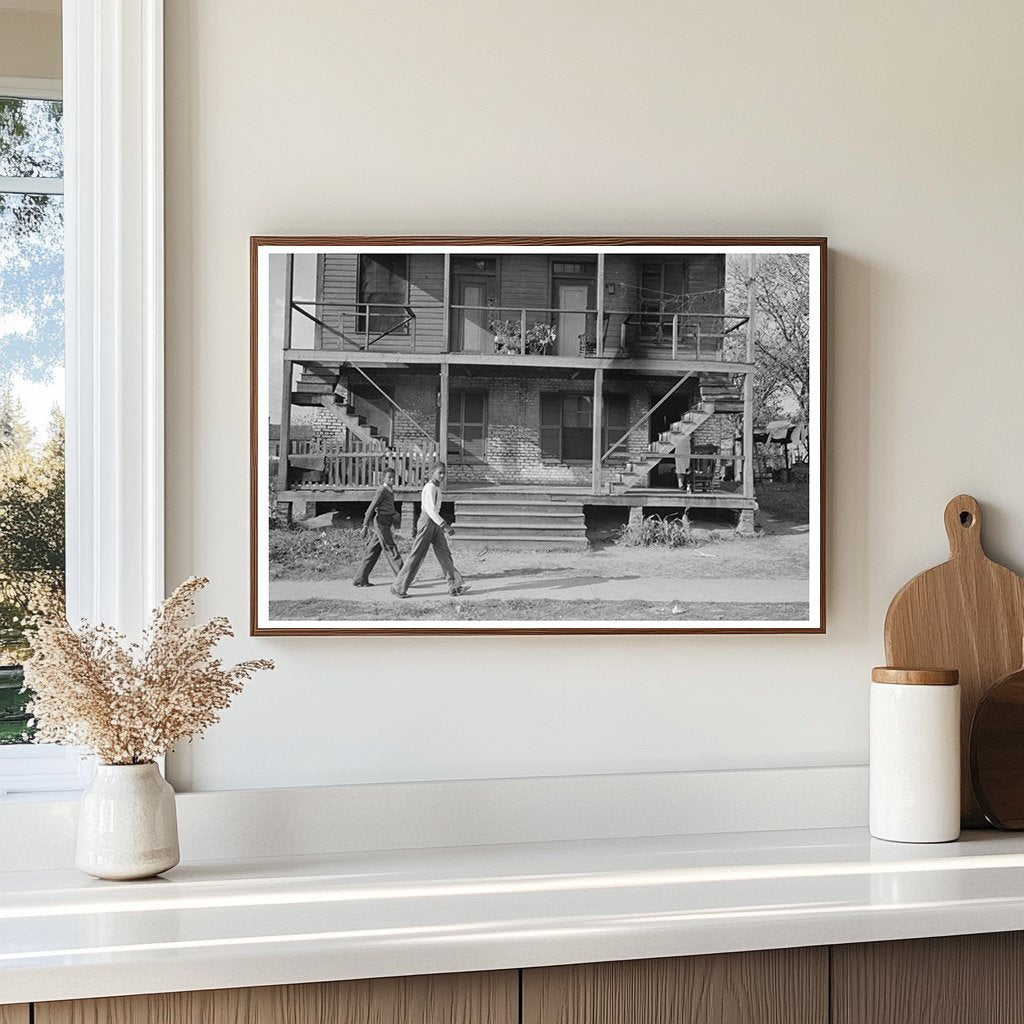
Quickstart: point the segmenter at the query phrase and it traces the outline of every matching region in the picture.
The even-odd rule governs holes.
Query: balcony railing
[[[409,305],[373,303],[313,302],[294,300],[290,313],[315,323],[314,348],[369,351],[386,337],[398,342],[400,351],[444,351],[441,327],[447,315],[448,352],[504,356],[659,358],[686,361],[745,362],[748,356],[747,333],[748,315],[719,312],[674,312],[654,310],[606,310],[544,307],[452,304],[446,307],[441,303]],[[418,327],[422,323],[428,327],[426,343],[419,344]],[[602,319],[601,336],[598,340],[598,316]]]
[[[596,327],[598,311],[594,309],[565,309],[546,307],[456,305],[450,306],[450,351],[491,355],[523,355],[580,356],[596,349]]]
[[[315,347],[322,349],[350,348],[365,351],[384,338],[395,336],[407,339],[410,351],[416,351],[417,309],[441,310],[442,306],[415,306],[398,304],[319,302],[294,300],[291,304],[292,316],[296,314],[314,323],[317,327]]]

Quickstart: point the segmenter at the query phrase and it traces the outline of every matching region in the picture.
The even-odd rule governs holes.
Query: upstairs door
[[[580,356],[587,329],[587,306],[590,287],[586,284],[571,283],[558,283],[556,293],[558,313],[556,327],[558,352],[559,356]]]
[[[481,257],[453,256],[451,263],[451,309],[451,346],[453,351],[473,353],[493,353],[493,332],[489,323],[497,317],[499,312],[495,307],[497,291],[497,261],[495,257]]]
[[[460,280],[456,292],[456,305],[464,307],[479,307],[457,310],[456,323],[456,350],[477,353],[491,351],[489,342],[491,334],[488,324],[491,314],[486,308],[488,295],[486,283]]]

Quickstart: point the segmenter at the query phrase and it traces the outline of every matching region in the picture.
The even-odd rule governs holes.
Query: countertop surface
[[[0,1004],[95,996],[504,968],[1024,929],[1024,835],[971,831],[951,845],[900,845],[871,840],[863,829],[819,830],[520,844],[182,864],[161,878],[132,884],[95,881],[71,870],[0,872]]]

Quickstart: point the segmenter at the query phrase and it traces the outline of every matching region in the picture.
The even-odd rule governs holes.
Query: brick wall
[[[316,442],[331,445],[339,445],[344,439],[345,428],[343,423],[327,409],[323,407],[310,409],[310,426],[313,438]]]
[[[451,390],[484,390],[487,394],[487,429],[484,463],[464,464],[452,461],[449,465],[449,479],[455,483],[590,485],[592,472],[590,462],[565,463],[543,458],[540,445],[540,395],[547,391],[592,395],[592,378],[584,374],[577,381],[554,375],[542,378],[505,374],[463,376],[453,373],[450,383]],[[393,388],[396,402],[430,433],[436,432],[439,377],[433,373],[416,376],[380,369],[371,372],[379,386]],[[605,393],[628,394],[627,423],[636,423],[650,408],[651,396],[671,386],[673,378],[636,378],[616,380],[606,379]],[[694,444],[718,444],[721,439],[730,439],[738,428],[739,416],[718,414],[713,416],[695,432]],[[423,443],[424,437],[405,417],[395,414],[395,442],[400,443]],[[626,445],[631,455],[648,451],[649,427],[645,424],[631,435]],[[338,423],[325,409],[317,419],[324,431],[331,429],[324,416]],[[606,467],[603,472],[606,479],[616,470]]]
[[[723,441],[730,441],[742,434],[742,416],[738,414],[715,413],[695,431],[692,437],[693,444],[713,444],[717,449]]]

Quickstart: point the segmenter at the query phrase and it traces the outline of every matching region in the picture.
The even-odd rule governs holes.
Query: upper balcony
[[[368,355],[401,354],[432,356],[455,354],[493,363],[518,358],[565,360],[596,359],[739,363],[748,363],[748,315],[722,312],[673,311],[653,302],[640,309],[589,308],[423,303],[411,304],[291,300],[290,316],[313,324],[312,349],[318,353],[337,352]]]

